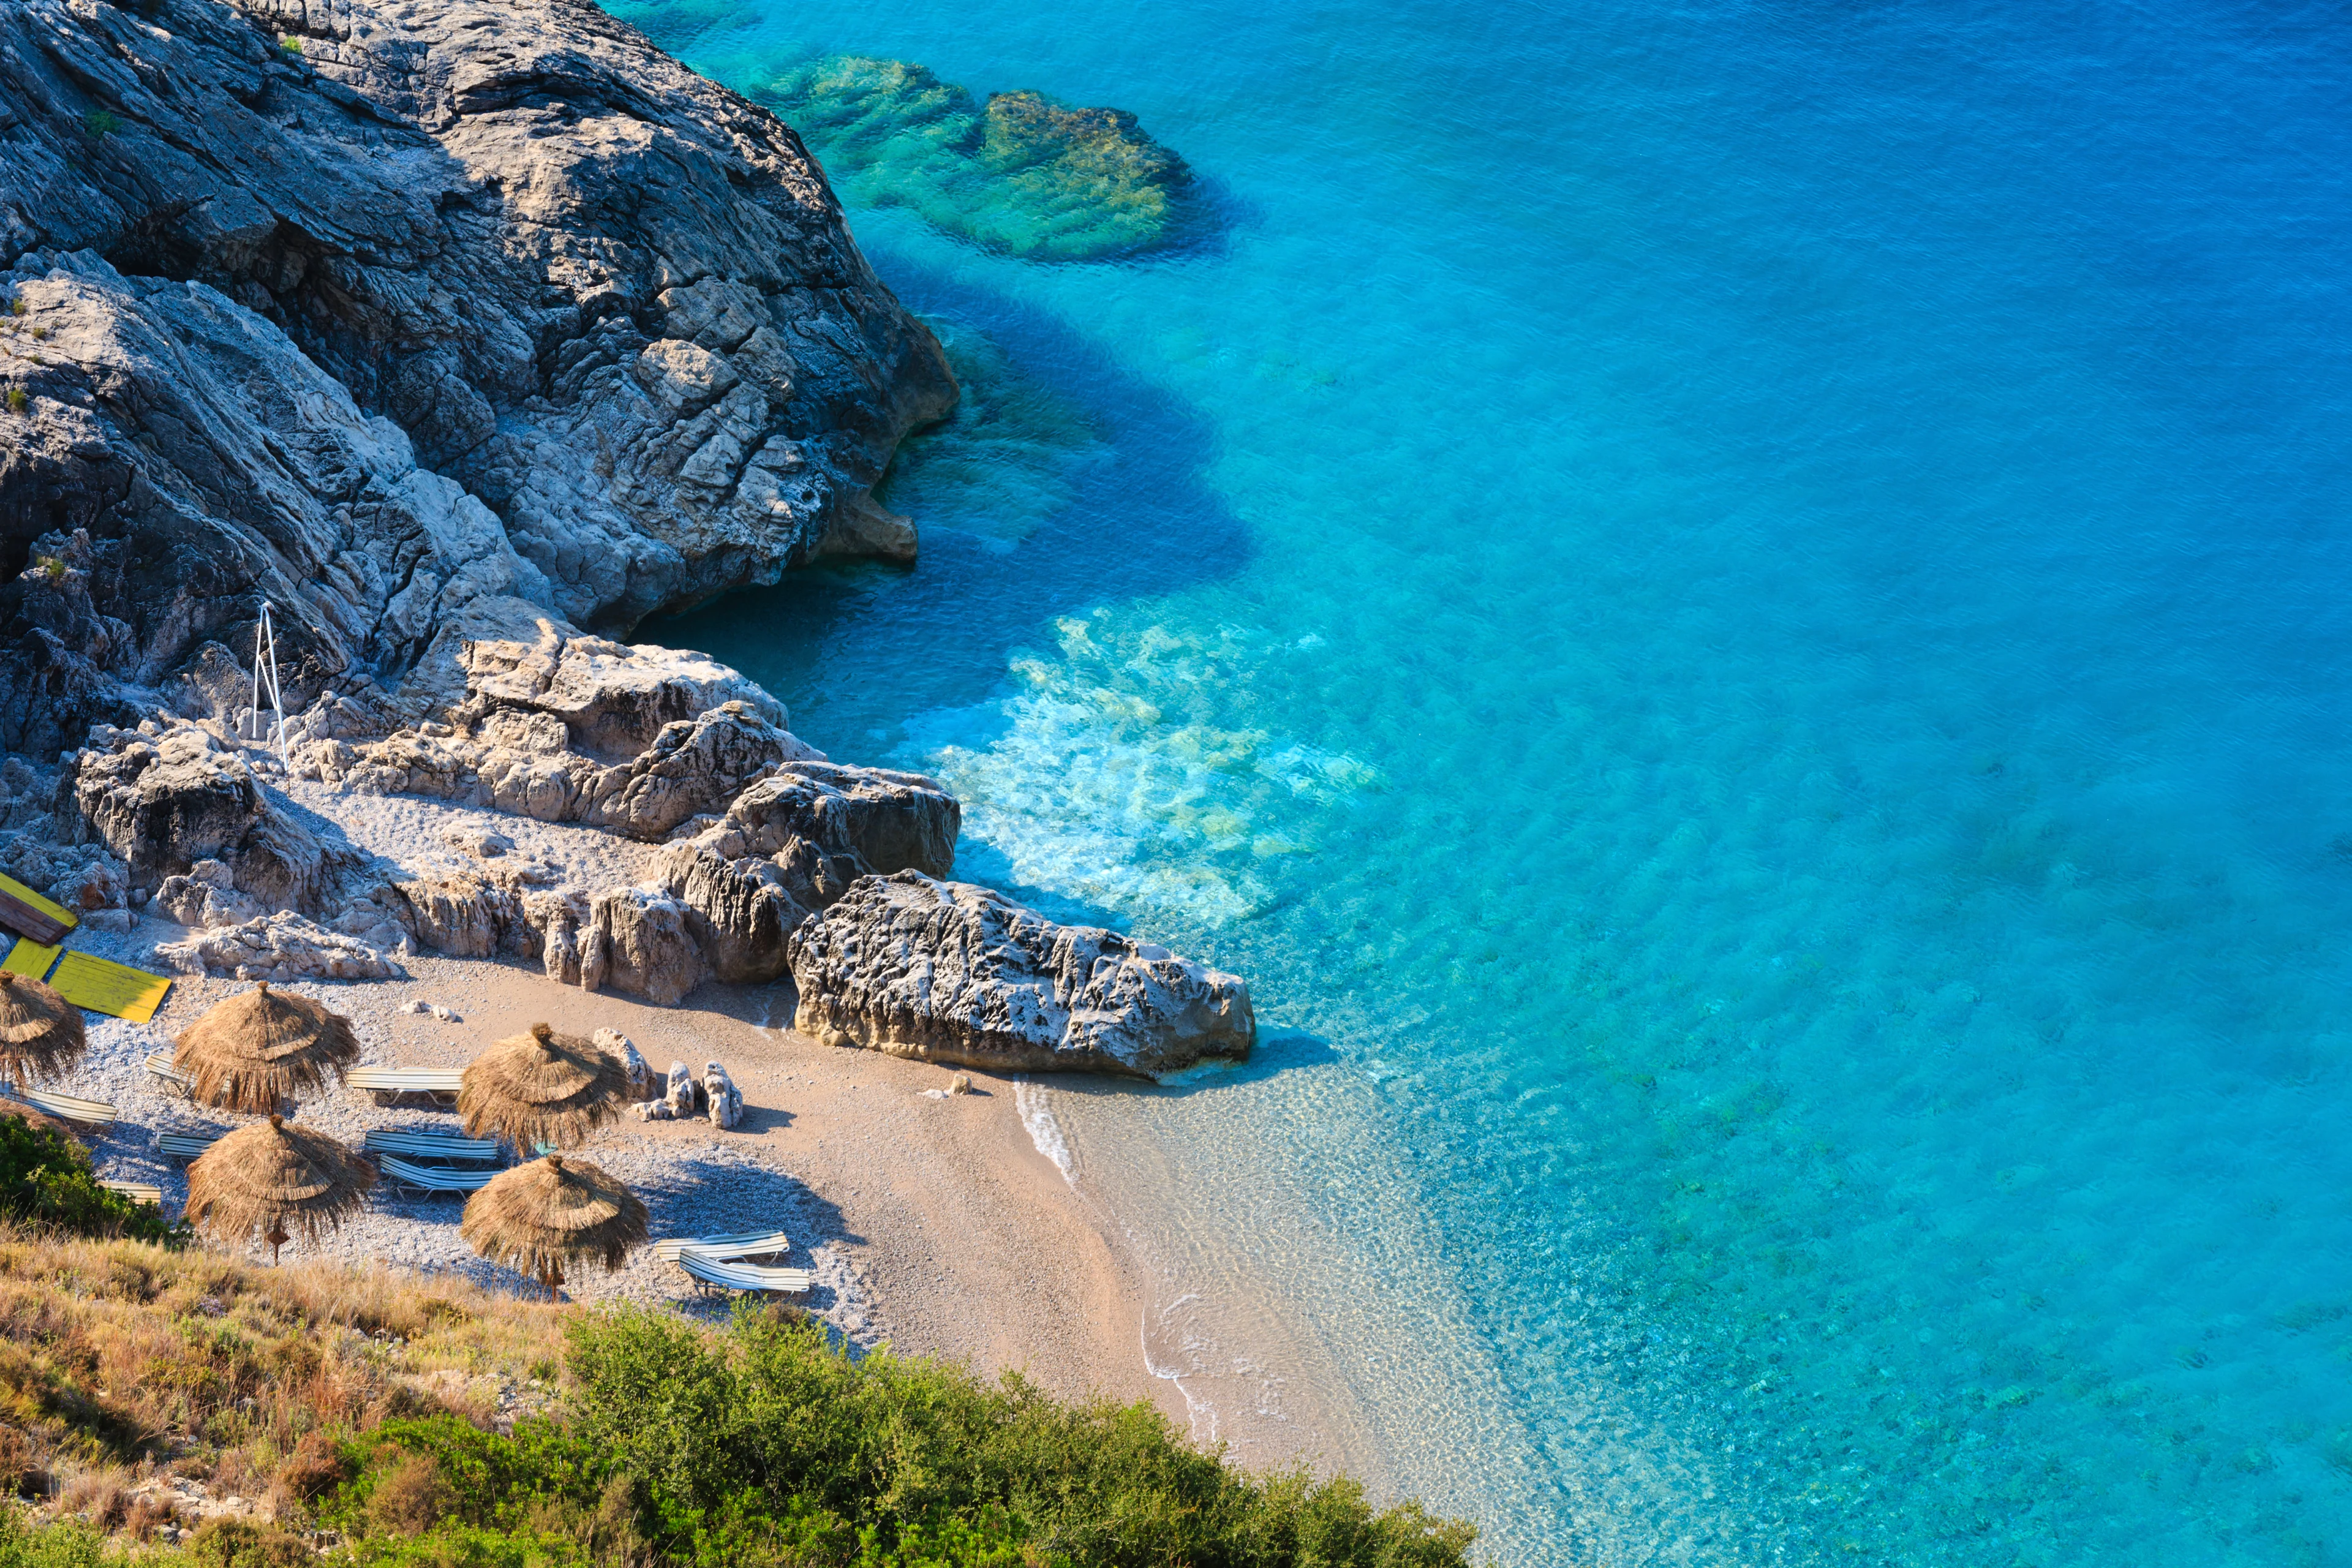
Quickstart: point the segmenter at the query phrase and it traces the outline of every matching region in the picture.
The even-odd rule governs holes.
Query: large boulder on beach
[[[1007,1070],[1089,1070],[1154,1079],[1211,1058],[1245,1059],[1255,1039],[1254,1016],[1246,984],[1239,978],[1179,957],[1164,948],[1100,928],[1058,925],[987,889],[904,872],[862,879],[822,915],[803,924],[785,942],[792,973],[800,994],[795,1028],[826,1043],[940,1062]]]
[[[591,922],[581,940],[581,984],[590,991],[610,988],[638,995],[661,1005],[674,1005],[710,973],[686,924],[684,907],[657,889],[633,887],[601,890],[591,898]]]
[[[215,860],[228,869],[231,887],[268,908],[318,913],[333,902],[343,874],[359,865],[362,858],[346,846],[328,842],[264,794],[245,759],[199,726],[179,724],[152,736],[100,726],[77,759],[72,797],[79,832],[96,837],[128,865],[130,886],[151,893],[170,878],[187,874],[198,861]]]
[[[783,941],[807,919],[836,901],[859,877],[911,869],[940,877],[951,871],[961,806],[938,781],[918,773],[795,760],[741,794],[714,826],[664,851],[663,883],[688,907],[690,929],[717,977],[731,983],[754,984],[774,980],[788,967]]]

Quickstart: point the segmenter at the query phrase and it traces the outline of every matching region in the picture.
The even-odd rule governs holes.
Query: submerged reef
[[[1168,247],[1192,231],[1198,216],[1192,174],[1181,158],[1140,130],[1133,115],[1111,108],[1070,108],[1032,90],[992,94],[983,103],[916,62],[834,55],[744,83],[747,95],[764,103],[796,128],[852,201],[908,207],[937,227],[991,249],[1034,259],[1100,261]]]
[[[998,343],[979,329],[946,318],[923,317],[944,350],[962,395],[951,416],[902,441],[890,468],[875,490],[876,500],[891,512],[921,517],[927,528],[947,528],[981,537],[993,549],[1010,549],[1074,501],[1086,469],[1108,457],[1111,449],[1093,417],[1079,405],[1023,372]]]

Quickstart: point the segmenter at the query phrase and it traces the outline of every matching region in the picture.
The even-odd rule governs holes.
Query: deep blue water
[[[1509,1563],[2352,1563],[2351,793],[2346,781],[2352,35],[2334,5],[1959,4],[1139,4],[806,0],[675,47],[712,71],[836,50],[913,58],[979,90],[1024,87],[1132,110],[1204,176],[1224,228],[1182,254],[1109,266],[991,257],[888,207],[850,212],[877,268],[956,346],[973,412],[910,450],[888,493],[926,531],[919,570],[823,572],[653,630],[765,679],[835,755],[939,771],[967,801],[964,872],[1119,920],[1251,977],[1269,1037],[1265,1068],[1188,1100],[1291,1135],[1249,1180],[1370,1259],[1409,1227],[1485,1415],[1396,1431],[1395,1481],[1477,1516]],[[1301,1294],[1368,1407],[1405,1373],[1348,1349],[1351,1319]]]

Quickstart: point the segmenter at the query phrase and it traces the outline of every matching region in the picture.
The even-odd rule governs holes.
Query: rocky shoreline
[[[583,0],[337,0],[29,1],[0,16],[0,125],[20,152],[0,173],[0,868],[115,931],[152,914],[185,928],[153,953],[184,973],[289,981],[384,979],[415,952],[535,961],[551,981],[676,1005],[704,983],[795,982],[803,1025],[830,1042],[971,1066],[1160,1075],[1206,1058],[1245,1056],[1255,1027],[1242,982],[1110,931],[1055,925],[951,878],[960,807],[933,779],[835,763],[796,739],[773,697],[710,659],[600,636],[834,552],[913,558],[915,531],[871,499],[899,438],[952,407],[957,390],[937,343],[866,267],[817,165],[782,121],[688,71]],[[425,862],[393,863],[359,847],[355,814],[400,796],[488,813]],[[250,650],[264,604],[273,606],[289,725],[254,711]],[[561,854],[522,853],[503,823],[572,826]]]

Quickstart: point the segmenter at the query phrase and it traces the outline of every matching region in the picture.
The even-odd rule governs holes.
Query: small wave
[[[1071,1185],[1076,1186],[1074,1157],[1060,1127],[1050,1110],[1045,1089],[1018,1076],[1014,1082],[1015,1106],[1037,1152],[1054,1163]]]

